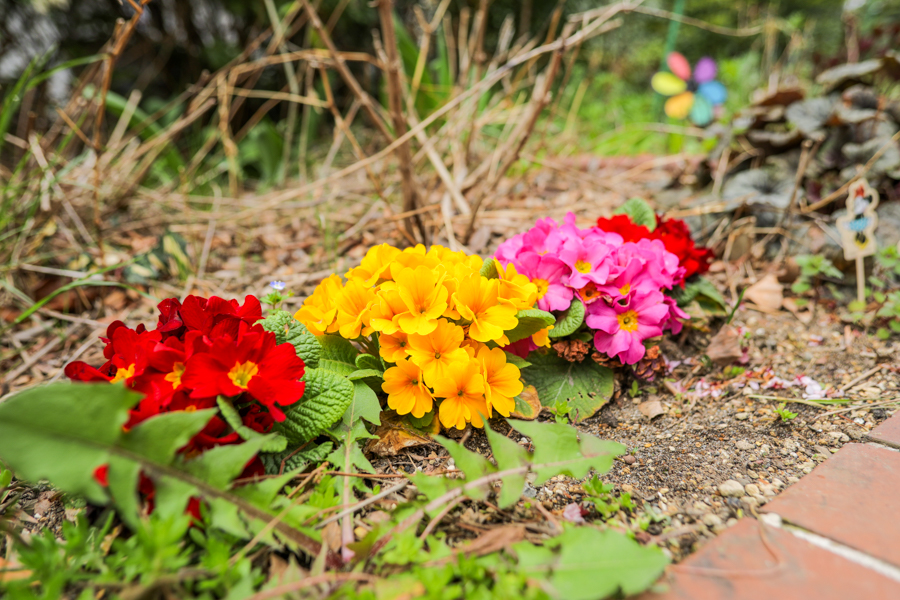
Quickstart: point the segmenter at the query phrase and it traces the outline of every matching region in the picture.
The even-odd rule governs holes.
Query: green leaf
[[[575,422],[581,422],[596,413],[612,396],[614,385],[613,371],[590,360],[571,363],[553,353],[534,352],[528,357],[533,364],[522,372],[524,382],[535,386],[542,406],[553,408],[560,401],[568,401],[573,410],[570,414]]]
[[[352,345],[350,341],[337,335],[324,335],[317,338],[321,346],[321,351],[319,364],[319,368],[327,370],[343,376],[347,376],[357,370],[356,362],[356,358],[359,353],[357,349]]]
[[[889,339],[891,335],[891,331],[888,329],[883,327],[879,327],[876,332],[876,337],[881,340],[885,340]]]
[[[435,438],[450,454],[457,468],[464,472],[466,480],[470,481],[498,471],[484,456],[467,449],[459,443],[442,436],[435,436]],[[467,496],[477,499],[484,499],[490,489],[484,488],[476,488],[467,492]]]
[[[524,541],[512,547],[519,558],[519,569],[533,575],[544,574],[556,592],[555,596],[569,600],[593,600],[612,596],[618,592],[627,597],[648,589],[659,577],[670,560],[656,546],[646,547],[618,532],[610,530],[599,531],[588,527],[575,528],[570,526],[563,534],[546,542],[543,547],[534,546]]]
[[[350,425],[351,413],[354,419],[363,419],[376,425],[380,425],[381,405],[375,393],[364,381],[357,380],[353,381],[354,391],[352,404],[350,408],[344,412],[344,425]]]
[[[569,308],[558,315],[554,328],[550,330],[549,337],[554,338],[564,337],[573,333],[581,326],[584,321],[585,315],[585,307],[581,300],[574,298]]]
[[[645,200],[635,197],[628,200],[620,207],[615,210],[613,214],[626,214],[634,224],[646,226],[651,232],[655,230],[656,226],[656,218],[655,213]]]
[[[317,368],[322,349],[318,340],[302,323],[293,318],[292,314],[283,310],[274,310],[265,318],[257,322],[266,330],[275,333],[278,344],[291,343],[295,348],[297,354],[304,362],[307,368]]]
[[[384,372],[384,366],[379,358],[370,354],[359,354],[355,359],[355,366],[360,370],[372,370],[377,371],[379,374]]]
[[[497,469],[501,471],[510,470],[530,462],[527,450],[512,440],[486,427],[485,431],[494,457],[497,462]],[[508,508],[517,502],[525,489],[526,475],[524,473],[509,475],[503,478],[501,491],[498,496],[498,503],[501,508]]]
[[[686,281],[683,288],[676,287],[669,293],[676,301],[679,307],[683,307],[696,300],[703,310],[710,314],[719,315],[726,314],[728,309],[724,299],[716,288],[708,279],[698,276]]]
[[[318,369],[307,369],[305,374],[306,390],[301,400],[284,408],[286,418],[284,422],[275,424],[274,431],[287,437],[291,445],[296,446],[304,444],[329,428],[341,418],[354,399],[354,384],[341,375],[327,369],[328,360],[324,353]]]
[[[219,396],[217,400],[222,415],[228,424],[245,440],[267,437],[268,441],[264,446],[260,448],[260,452],[281,452],[287,447],[287,438],[278,434],[274,434],[266,436],[244,425],[242,420],[238,412],[229,399]]]
[[[90,475],[98,467],[109,462],[111,446],[118,444],[123,434],[122,429],[128,418],[128,410],[140,400],[142,396],[120,385],[56,383],[27,390],[13,396],[0,403],[0,459],[21,478],[31,481],[47,479],[64,491],[84,496],[93,503],[103,505],[107,499],[106,493]]]
[[[521,370],[531,365],[531,363],[519,356],[509,352],[504,351],[506,356],[506,362],[513,365],[517,367]]]
[[[526,309],[518,312],[516,316],[518,323],[514,329],[504,332],[511,343],[524,339],[543,329],[552,325],[557,321],[553,314],[548,312],[537,309]]]
[[[347,377],[350,381],[356,381],[365,379],[370,378],[376,378],[380,379],[383,374],[382,372],[374,369],[359,369],[349,374]]]
[[[349,463],[346,459],[346,446],[338,447],[327,456],[326,460],[334,465],[337,470],[344,472],[354,472],[353,466],[360,471],[367,473],[372,473],[375,469],[364,455],[361,449],[357,443],[353,442],[350,444]]]
[[[333,442],[326,442],[322,444],[298,451],[296,449],[290,450],[286,450],[276,453],[261,453],[260,458],[265,468],[267,475],[275,475],[279,473],[282,467],[282,461],[284,461],[284,473],[304,469],[311,464],[323,462],[333,449]]]
[[[621,443],[602,440],[590,434],[577,431],[574,427],[565,424],[517,421],[509,423],[517,430],[530,438],[535,448],[533,461],[537,475],[534,485],[540,485],[556,475],[565,474],[576,479],[582,479],[591,468],[601,472],[609,471],[615,456],[623,454],[628,450]]]
[[[490,256],[485,259],[480,271],[481,276],[490,279],[494,279],[499,278],[499,274],[496,261],[493,256]]]

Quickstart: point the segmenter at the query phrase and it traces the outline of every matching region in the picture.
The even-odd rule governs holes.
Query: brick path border
[[[671,566],[652,591],[641,595],[638,600],[840,600],[862,598],[877,600],[900,599],[900,435],[900,415],[900,411],[867,435],[868,443],[848,444],[805,477],[760,509],[760,518],[745,517],[680,564]]]

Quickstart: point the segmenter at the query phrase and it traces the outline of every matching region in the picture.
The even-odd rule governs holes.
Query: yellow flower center
[[[592,268],[591,264],[587,262],[582,260],[578,260],[575,264],[575,269],[579,272],[583,274],[590,272]]]
[[[187,406],[184,410],[184,412],[195,412],[197,409],[198,408],[194,405],[189,405],[191,406]]]
[[[250,360],[243,363],[236,362],[235,366],[228,372],[228,376],[236,387],[243,389],[247,389],[250,380],[258,373],[259,369],[258,365]]]
[[[436,360],[441,358],[441,353],[439,352],[435,352],[434,357]]]
[[[135,368],[135,364],[131,364],[126,368],[118,368],[115,375],[111,381],[113,383],[114,383],[130,378],[134,376]]]
[[[633,309],[624,313],[618,315],[618,321],[621,329],[625,331],[632,332],[638,330],[638,314]]]
[[[535,279],[531,282],[537,287],[538,299],[541,299],[547,293],[549,286],[549,281],[542,279]]]
[[[164,377],[165,381],[172,383],[173,389],[177,389],[181,384],[181,378],[185,370],[185,365],[181,362],[175,362],[173,365],[173,370]]]
[[[620,295],[625,296],[630,292],[631,288],[630,283],[627,283],[619,289]]]

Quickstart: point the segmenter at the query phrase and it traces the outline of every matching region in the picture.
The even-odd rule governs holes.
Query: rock
[[[778,478],[774,478],[771,483],[772,483],[772,485],[780,489],[786,487],[786,485],[783,481]],[[788,480],[791,483],[798,481],[798,479],[793,477],[794,481],[793,482],[791,481],[791,477],[789,477]]]
[[[748,451],[746,450],[751,450],[755,447],[752,443],[746,440],[739,440],[735,445],[738,449]]]
[[[849,437],[854,440],[859,440],[863,438],[867,433],[859,427],[851,426],[847,428],[846,432]]]
[[[631,465],[635,464],[636,460],[636,459],[633,455],[629,454],[625,455],[622,459],[626,464]]]
[[[850,437],[846,434],[840,431],[831,431],[826,434],[832,438],[836,441],[843,442],[850,442]]]
[[[693,509],[696,513],[701,515],[707,513],[710,509],[710,507],[704,503],[700,501],[696,501],[693,505]]]
[[[751,483],[745,486],[745,491],[748,495],[753,496],[760,494],[760,488],[756,485]]]
[[[750,419],[750,413],[744,412],[740,412],[735,415],[735,419],[740,421],[744,421]]]
[[[751,479],[759,479],[759,475],[756,471],[748,469],[747,474]]]
[[[828,458],[831,456],[831,452],[825,447],[817,444],[814,448],[817,454],[821,456],[823,460]]]
[[[712,528],[723,525],[723,521],[720,517],[713,513],[707,513],[700,519],[707,527]]]
[[[734,480],[727,480],[718,486],[718,490],[721,495],[725,497],[734,497],[738,498],[743,496],[745,492],[744,487],[738,482]]]
[[[757,500],[752,497],[745,496],[740,498],[740,502],[743,509],[748,512],[752,512],[759,504]]]
[[[789,476],[787,479],[789,484],[797,483],[799,480],[799,478],[794,476]],[[783,483],[782,486],[784,485]]]
[[[768,500],[765,496],[761,495],[753,495],[752,497],[756,500],[759,505],[762,505],[768,502]]]
[[[770,447],[768,444],[764,444],[759,447],[759,453],[761,456],[765,456],[769,454],[770,452]]]

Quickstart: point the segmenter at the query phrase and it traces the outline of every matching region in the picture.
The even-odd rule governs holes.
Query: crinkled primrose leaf
[[[535,352],[528,357],[532,365],[522,371],[525,382],[535,387],[542,406],[553,408],[560,401],[567,401],[573,409],[574,422],[580,422],[596,413],[612,396],[614,379],[612,371],[588,359],[581,362],[570,362],[555,354]]]
[[[265,329],[275,334],[277,343],[290,343],[295,347],[297,354],[304,362],[307,368],[317,368],[322,349],[321,345],[314,335],[299,321],[295,319],[291,313],[283,310],[272,310],[268,316],[257,323]]]

